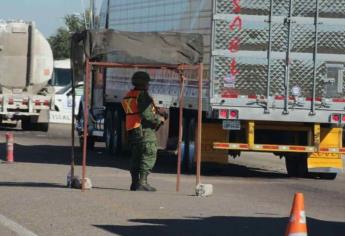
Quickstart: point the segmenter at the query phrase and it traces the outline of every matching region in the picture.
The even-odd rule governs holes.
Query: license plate
[[[240,130],[241,128],[241,124],[239,120],[223,120],[223,129],[226,130]]]

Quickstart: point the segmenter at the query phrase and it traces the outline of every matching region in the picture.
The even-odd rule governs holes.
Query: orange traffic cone
[[[296,193],[294,199],[293,204],[290,215],[290,220],[288,224],[285,236],[307,236],[307,232],[306,217],[304,206],[304,197],[302,193]]]

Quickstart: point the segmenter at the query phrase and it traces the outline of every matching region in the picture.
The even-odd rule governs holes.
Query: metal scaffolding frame
[[[184,90],[184,83],[187,78],[183,75],[183,71],[187,69],[198,71],[198,113],[197,126],[196,149],[196,185],[200,184],[201,166],[201,146],[202,124],[202,105],[203,75],[204,67],[203,69],[203,64],[190,65],[184,64],[185,65],[143,64],[125,64],[100,61],[93,61],[87,58],[85,64],[86,72],[85,70],[84,89],[84,105],[85,109],[83,109],[84,115],[83,143],[82,152],[82,186],[81,190],[85,191],[86,174],[87,156],[88,119],[89,113],[89,103],[91,76],[92,67],[97,67],[101,69],[110,68],[123,68],[146,69],[167,69],[175,71],[179,73],[180,81],[179,111],[179,124],[178,147],[177,173],[176,182],[176,191],[179,191],[180,186],[181,164],[182,154],[181,149],[183,133],[183,110],[184,98],[183,94]],[[72,177],[74,174],[74,127],[75,127],[73,118],[72,126],[72,150],[71,171]],[[74,118],[74,107],[73,110],[73,116]]]

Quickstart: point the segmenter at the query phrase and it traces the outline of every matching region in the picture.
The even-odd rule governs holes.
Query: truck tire
[[[38,128],[39,130],[44,132],[48,132],[49,128],[49,123],[38,123]]]
[[[315,173],[316,177],[321,178],[319,179],[330,180],[335,180],[337,176],[337,173]]]
[[[105,135],[106,148],[109,154],[111,155],[115,155],[120,153],[121,147],[121,124],[122,120],[120,119],[119,112],[115,109],[116,110],[112,110],[108,109],[106,113]]]
[[[105,139],[106,149],[109,154],[113,154],[113,141],[112,132],[113,128],[112,117],[112,112],[111,110],[107,110],[106,112],[105,127],[104,137]]]
[[[22,118],[21,121],[21,126],[24,131],[29,131],[33,130],[34,126],[30,119],[30,117],[24,117],[26,118]]]
[[[289,153],[285,155],[285,159],[286,169],[289,177],[295,177],[304,178],[308,176],[307,162],[307,158],[306,154],[302,153]]]
[[[196,125],[195,118],[191,117],[188,117],[185,119],[184,130],[183,152],[182,154],[183,156],[183,161],[182,159],[183,166],[185,171],[190,174],[195,173],[196,168],[195,155],[195,137]]]
[[[87,150],[92,150],[90,151],[94,150],[95,142],[94,138],[92,137],[88,137],[87,140]],[[83,151],[83,138],[81,135],[79,138],[79,142],[81,151]]]

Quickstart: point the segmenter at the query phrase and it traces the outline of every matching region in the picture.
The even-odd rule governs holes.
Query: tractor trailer
[[[25,130],[35,129],[48,130],[49,112],[54,106],[53,97],[54,91],[52,87],[47,84],[51,78],[53,69],[53,56],[51,48],[47,40],[39,31],[32,22],[16,21],[0,21],[0,121],[9,120],[21,120],[22,128]]]
[[[186,0],[155,0],[149,1],[105,0],[100,13],[100,29],[112,29],[122,31],[145,32],[160,32],[167,31],[203,34],[204,44],[203,118],[202,159],[208,161],[227,160],[228,155],[236,157],[243,151],[270,152],[285,159],[287,173],[291,176],[303,177],[311,175],[322,178],[333,179],[343,170],[342,155],[345,151],[342,145],[342,132],[345,121],[344,75],[345,69],[345,0]],[[125,141],[123,112],[120,103],[123,97],[132,86],[129,78],[135,72],[131,69],[107,69],[92,89],[92,107],[100,113],[98,108],[103,107],[104,111],[94,123],[93,129],[100,139],[105,141],[109,151],[115,152],[122,147]],[[176,148],[178,124],[179,77],[165,70],[157,71],[148,70],[153,80],[150,86],[150,91],[158,106],[167,108],[170,112],[170,120],[160,134],[161,148]],[[197,83],[192,79],[187,82],[184,93],[185,103],[184,128],[184,154],[187,165],[192,166],[197,102]]]

